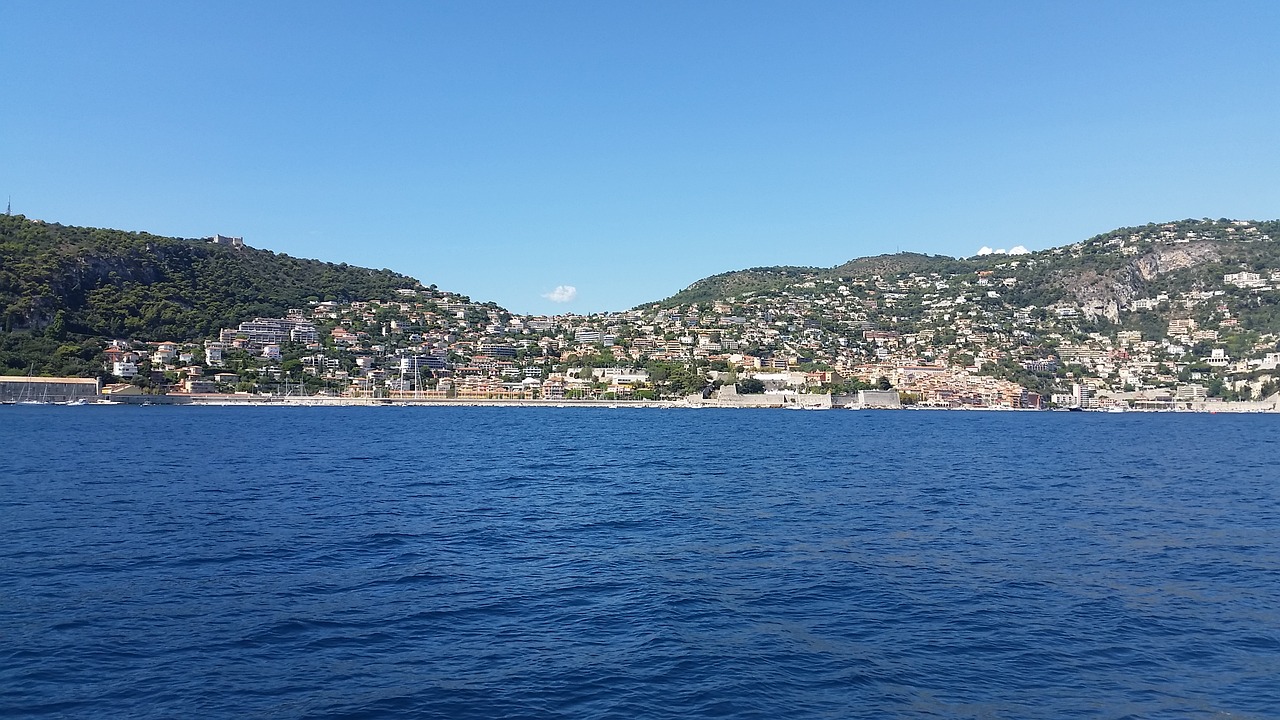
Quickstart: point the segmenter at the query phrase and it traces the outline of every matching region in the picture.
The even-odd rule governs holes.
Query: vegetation
[[[47,335],[23,331],[7,333],[0,331],[0,375],[19,375],[77,377],[104,376],[102,344],[92,339],[53,338]]]
[[[983,376],[978,383],[947,377],[938,381],[982,389],[981,402],[995,402],[1022,387],[1046,396],[1082,381],[1113,392],[1201,383],[1213,397],[1256,395],[1276,376],[1261,358],[1275,351],[1280,327],[1280,223],[1192,220],[1116,230],[1072,245],[1019,255],[994,254],[962,259],[908,253],[862,258],[831,268],[757,268],[705,278],[668,300],[625,313],[517,321],[501,307],[422,287],[403,275],[298,259],[259,250],[135,233],[45,224],[15,216],[0,220],[0,374],[102,374],[104,339],[198,341],[255,316],[281,317],[288,309],[335,301],[316,315],[322,346],[283,346],[275,365],[227,348],[226,367],[239,375],[223,389],[275,389],[328,382],[380,384],[397,356],[433,346],[445,367],[420,372],[419,384],[430,389],[462,367],[470,385],[478,375],[509,385],[568,376],[574,391],[594,396],[640,392],[659,397],[682,397],[736,383],[743,394],[757,390],[748,368],[800,370],[811,376],[792,382],[808,391],[845,393],[900,384],[904,393],[926,386],[918,372],[881,378],[886,366],[948,366],[964,377]],[[619,391],[605,368],[648,371]],[[151,382],[162,384],[167,367],[152,370],[142,358],[137,369]],[[185,362],[203,363],[200,344],[191,342]],[[345,329],[341,344],[328,334],[339,323]],[[418,288],[408,299],[395,291]]]
[[[148,234],[51,224],[16,216],[0,216],[0,346],[6,354],[0,372],[28,371],[33,362],[51,372],[69,372],[76,367],[65,351],[63,360],[51,360],[42,337],[57,341],[123,337],[144,340],[184,340],[210,336],[220,329],[259,316],[280,317],[290,308],[306,306],[309,301],[391,298],[397,288],[418,287],[417,280],[386,270],[375,270],[295,258],[265,250],[217,245],[201,240],[167,238]]]
[[[217,245],[204,241],[160,237],[148,234],[48,224],[18,216],[0,216],[0,315],[5,333],[22,330],[42,331],[59,321],[57,332],[105,337],[126,336],[146,340],[199,338],[256,316],[281,316],[288,308],[304,306],[310,301],[391,298],[397,288],[418,287],[417,280],[386,270],[373,270],[292,257],[265,250]]]
[[[701,280],[662,302],[663,306],[669,307],[682,304],[693,304],[721,299],[748,292],[762,292],[784,288],[802,277],[819,270],[815,268],[795,267],[764,267],[718,274]]]

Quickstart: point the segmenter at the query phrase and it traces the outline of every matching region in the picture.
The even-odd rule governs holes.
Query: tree
[[[765,386],[762,380],[754,378],[747,378],[738,382],[737,389],[740,394],[762,394],[765,390]]]
[[[1222,397],[1226,394],[1224,391],[1224,381],[1219,377],[1213,377],[1209,383],[1206,392],[1209,397]]]
[[[883,391],[890,390],[892,386],[888,378],[883,376],[878,379],[877,385],[878,389]]]
[[[46,336],[50,338],[60,340],[66,338],[66,315],[64,310],[58,310],[53,320],[46,329]]]

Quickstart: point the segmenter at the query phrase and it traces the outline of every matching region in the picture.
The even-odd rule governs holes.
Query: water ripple
[[[1280,497],[1266,448],[1278,419],[1263,417],[943,413],[618,412],[605,409],[156,408],[87,408],[72,414],[2,407],[0,427],[10,451],[0,459],[0,710],[5,717],[848,718],[917,717],[1280,718]]]

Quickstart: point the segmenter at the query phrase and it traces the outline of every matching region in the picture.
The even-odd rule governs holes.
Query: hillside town
[[[917,271],[843,278],[825,270],[790,275],[784,283],[707,301],[654,303],[623,312],[591,315],[521,316],[432,287],[403,288],[394,300],[318,301],[276,318],[259,318],[222,330],[217,337],[194,343],[113,341],[105,351],[105,371],[119,381],[116,392],[320,394],[353,398],[607,400],[698,398],[711,403],[813,404],[863,391],[893,391],[902,404],[938,408],[1060,408],[1170,409],[1195,403],[1259,400],[1276,394],[1280,363],[1276,334],[1256,327],[1248,313],[1280,300],[1280,270],[1223,272],[1210,283],[1145,295],[1042,295],[1036,286],[1038,266],[1103,251],[1125,258],[1158,250],[1172,257],[1197,240],[1195,228],[1169,226],[1037,253],[1007,254],[979,270],[950,273]],[[1270,241],[1247,222],[1227,226],[1230,233]]]

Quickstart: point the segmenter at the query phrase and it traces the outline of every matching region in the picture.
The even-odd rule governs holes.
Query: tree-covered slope
[[[672,307],[678,305],[722,300],[747,293],[756,293],[782,289],[793,284],[820,279],[863,278],[875,275],[892,276],[912,272],[936,272],[947,274],[969,270],[976,266],[975,262],[950,257],[905,252],[897,254],[858,258],[832,268],[801,267],[793,266],[761,267],[723,273],[702,279],[661,302],[663,306]]]
[[[749,292],[758,292],[785,287],[817,272],[822,272],[819,268],[777,266],[779,267],[763,267],[723,273],[708,277],[698,281],[676,294],[661,302],[663,306],[671,306],[719,300]]]
[[[3,331],[44,331],[61,314],[59,333],[152,340],[201,338],[255,316],[282,316],[288,308],[305,306],[309,300],[347,300],[391,297],[397,288],[418,287],[418,280],[386,270],[373,270],[292,257],[265,250],[218,245],[202,240],[170,238],[135,232],[66,226],[14,216],[0,216],[0,319]]]
[[[1021,282],[1004,292],[1010,304],[1043,306],[1066,300],[1081,306],[1086,315],[1116,319],[1134,299],[1165,292],[1175,293],[1221,285],[1224,273],[1280,268],[1280,221],[1186,220],[1115,229],[1075,244],[1021,255],[994,254],[963,259],[907,252],[854,259],[833,268],[761,267],[719,274],[698,281],[660,303],[665,307],[730,299],[744,294],[778,291],[813,282],[937,275],[942,278],[990,270],[1014,264]]]

